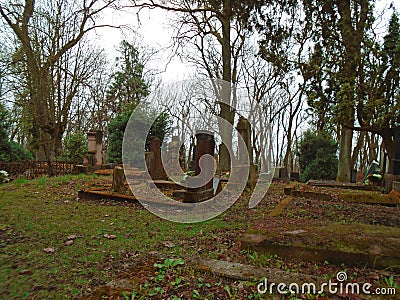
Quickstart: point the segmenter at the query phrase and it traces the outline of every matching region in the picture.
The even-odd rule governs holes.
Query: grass
[[[0,187],[0,232],[2,253],[0,257],[1,270],[0,275],[0,298],[19,299],[34,297],[41,299],[46,298],[72,298],[81,296],[86,289],[112,280],[118,273],[122,265],[132,263],[136,257],[145,257],[149,251],[159,250],[173,257],[191,256],[199,251],[197,244],[206,243],[220,230],[243,229],[248,225],[232,222],[228,222],[222,217],[198,224],[189,225],[174,223],[160,219],[138,205],[118,205],[114,204],[102,205],[77,201],[76,186],[89,185],[96,185],[97,176],[74,176],[68,175],[49,179],[43,178],[31,181],[19,179]],[[64,245],[70,235],[78,236],[70,247]],[[163,241],[171,241],[175,246],[168,248],[162,245]],[[115,240],[104,238],[105,234],[117,235]],[[54,248],[54,253],[45,252],[45,248]],[[182,245],[182,241],[188,241],[188,245]]]
[[[250,251],[240,251],[239,238],[249,226],[261,219],[270,220],[269,227],[276,226],[275,219],[267,216],[277,204],[282,192],[282,185],[272,185],[268,197],[257,209],[248,210],[248,195],[244,195],[225,213],[211,220],[195,224],[184,224],[174,223],[161,219],[147,211],[140,205],[107,201],[84,201],[77,199],[77,190],[98,187],[110,182],[110,177],[79,175],[68,175],[54,178],[40,178],[35,180],[17,179],[0,187],[0,299],[69,299],[73,298],[96,299],[111,295],[116,299],[242,299],[263,299],[274,297],[270,295],[261,295],[256,292],[258,282],[243,282],[226,279],[193,269],[187,259],[199,257],[214,258],[245,263],[260,267],[278,268],[282,270],[326,276],[325,280],[333,278],[338,271],[342,271],[344,267],[285,259],[273,255],[265,255]],[[376,286],[398,287],[398,274],[385,273]],[[291,218],[284,214],[279,220],[299,220],[298,212],[307,215],[306,208],[292,204],[285,210],[296,214]],[[121,278],[128,279],[133,283],[128,289],[105,287],[107,283]],[[349,274],[355,274],[354,281],[373,271],[349,269]],[[71,246],[64,245],[70,235],[76,235]],[[331,214],[336,215],[340,210],[330,205]],[[326,214],[321,213],[321,218],[326,218]]]

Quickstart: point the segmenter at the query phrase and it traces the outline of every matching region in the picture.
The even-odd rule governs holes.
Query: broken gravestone
[[[120,193],[125,189],[124,184],[124,169],[121,167],[115,167],[113,171],[113,175],[112,188],[114,192]]]
[[[246,118],[240,117],[236,128],[238,131],[244,142],[244,146],[241,142],[240,144],[239,142],[238,155],[239,162],[243,162],[247,161],[248,156],[249,170],[249,174],[246,186],[249,188],[254,188],[256,181],[256,173],[255,166],[253,162],[253,150],[251,142],[251,126],[249,122]]]

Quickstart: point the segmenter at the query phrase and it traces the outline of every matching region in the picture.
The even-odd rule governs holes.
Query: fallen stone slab
[[[78,191],[78,198],[85,200],[106,200],[119,201],[135,203],[149,204],[154,204],[158,206],[163,206],[175,208],[180,208],[187,207],[191,208],[187,204],[175,201],[166,203],[161,201],[146,199],[141,199],[139,203],[138,199],[135,196],[116,193],[112,193],[107,191],[96,189],[90,190],[82,190]]]
[[[393,206],[398,205],[400,204],[399,199],[400,198],[396,197],[396,192],[394,192],[388,195],[384,194],[376,193],[369,193],[353,192],[351,193],[342,193],[339,195],[339,199],[343,201],[354,203],[361,203],[374,204],[389,205]]]
[[[315,200],[326,201],[332,201],[334,197],[330,194],[321,192],[311,191],[307,191],[297,190],[296,191],[295,186],[292,185],[284,187],[284,194],[290,196],[302,198],[306,198]]]
[[[273,210],[269,215],[269,216],[274,217],[280,215],[282,212],[289,204],[293,199],[293,197],[289,196],[285,198],[273,209]]]
[[[396,270],[400,269],[400,254],[398,251],[400,243],[400,233],[398,228],[386,226],[378,226],[362,224],[344,224],[332,222],[325,222],[320,224],[288,227],[283,231],[279,231],[279,227],[266,229],[250,229],[241,237],[241,248],[247,250],[252,250],[262,253],[290,258],[298,258],[310,261],[319,262],[323,262],[327,261],[331,264],[339,265],[344,264],[350,266],[364,267],[366,266],[379,269],[391,268]]]
[[[364,185],[356,183],[347,183],[332,181],[325,181],[311,180],[307,182],[308,185],[316,187],[325,187],[346,189],[361,190],[378,191],[382,189],[382,188],[378,186],[374,186]]]
[[[94,189],[86,190],[82,190],[78,191],[78,196],[80,199],[87,200],[102,200],[104,199],[116,201],[126,201],[135,203],[139,201],[133,196],[126,195],[117,193],[113,193],[105,191],[103,190],[105,189],[96,188]]]
[[[236,280],[251,281],[257,280],[260,281],[264,278],[267,278],[269,282],[284,283],[288,285],[292,283],[296,283],[300,284],[305,283],[312,283],[316,284],[323,281],[322,279],[312,275],[288,272],[275,268],[265,268],[252,266],[239,263],[213,259],[203,259],[195,260],[195,259],[191,262],[194,268],[198,270],[209,272],[215,275]]]

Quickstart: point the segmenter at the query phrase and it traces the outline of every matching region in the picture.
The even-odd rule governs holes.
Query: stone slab
[[[103,190],[93,189],[91,190],[82,190],[78,191],[78,198],[85,200],[105,200],[120,201],[127,202],[136,203],[140,204],[138,200],[135,196],[131,195],[127,195],[115,193],[111,193]],[[175,207],[176,208],[188,207],[188,204],[182,203],[176,201],[172,203],[169,202],[168,204],[155,200],[144,199],[140,201],[144,203],[149,203],[156,204],[159,206]]]
[[[284,198],[273,210],[269,215],[269,216],[274,217],[280,215],[282,212],[289,204],[293,199],[293,197],[291,196],[287,196],[289,197]]]
[[[211,189],[192,191],[187,190],[184,194],[183,202],[186,203],[197,203],[205,201],[213,197],[214,195],[214,191],[211,187]]]
[[[293,273],[274,268],[262,268],[244,264],[213,259],[192,259],[191,263],[195,269],[203,271],[209,272],[215,275],[236,280],[251,281],[257,280],[261,281],[263,278],[267,278],[268,282],[283,283],[288,285],[292,283],[316,283],[324,281],[322,279],[312,275],[297,273]]]
[[[327,261],[331,264],[340,265],[343,263],[349,266],[355,266],[363,268],[366,266],[379,269],[391,268],[397,271],[400,269],[400,254],[398,250],[400,243],[400,233],[397,227],[379,226],[360,224],[344,224],[332,222],[326,222],[318,225],[307,225],[301,226],[301,230],[293,225],[292,230],[287,228],[283,232],[276,229],[250,229],[241,237],[241,248],[247,250],[252,250],[270,255],[278,255],[282,257],[293,258],[298,258],[315,262],[323,262]]]
[[[296,190],[296,189],[295,185],[289,185],[284,187],[284,194],[289,196],[306,198],[311,199],[323,201],[332,201],[334,197],[330,194],[321,192],[310,191],[306,191]]]
[[[99,175],[105,176],[109,176],[113,174],[113,169],[100,169],[102,170],[98,170],[94,172],[94,174]]]
[[[389,195],[377,193],[342,193],[339,195],[339,199],[343,201],[354,203],[380,204],[383,205],[399,205],[399,199],[395,197],[395,195],[394,194],[392,198]]]
[[[182,199],[184,198],[184,194],[186,193],[186,190],[182,189],[180,190],[174,190],[172,194],[173,194],[174,197]]]
[[[177,183],[173,182],[174,181],[158,180],[153,180],[153,182],[157,188],[164,189],[170,189],[177,190],[182,189],[182,186]]]
[[[323,187],[338,188],[345,189],[362,190],[377,191],[381,190],[381,187],[377,186],[373,186],[363,185],[355,183],[347,183],[332,181],[327,181],[309,180],[307,184],[311,186],[319,187]]]

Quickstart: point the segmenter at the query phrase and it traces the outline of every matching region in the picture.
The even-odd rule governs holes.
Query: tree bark
[[[340,146],[339,153],[339,161],[338,166],[337,181],[342,182],[349,182],[351,181],[352,159],[351,153],[352,151],[352,145],[353,131],[349,129],[342,127],[340,136],[339,141]]]
[[[231,99],[232,69],[231,63],[232,61],[231,36],[231,23],[232,11],[231,0],[225,0],[223,3],[223,15],[220,19],[222,27],[222,41],[221,45],[222,49],[222,79],[225,81],[222,85],[222,90],[221,92],[222,98],[219,104],[220,110],[220,117],[228,122],[230,124],[224,124],[224,122],[219,122],[219,128],[220,134],[225,144],[220,147],[220,165],[222,173],[230,170],[232,157],[229,153],[233,153],[232,148],[232,138],[234,118],[234,111],[231,106],[232,102]]]

